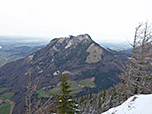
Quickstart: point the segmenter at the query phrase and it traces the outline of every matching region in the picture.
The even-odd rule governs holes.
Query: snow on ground
[[[152,114],[152,94],[148,94],[150,95],[136,95],[131,97],[121,105],[117,107],[110,109],[106,112],[102,113],[103,114]]]

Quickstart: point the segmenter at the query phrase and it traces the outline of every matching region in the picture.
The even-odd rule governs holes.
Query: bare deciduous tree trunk
[[[129,63],[123,71],[123,73],[121,76],[122,79],[126,81],[128,88],[128,93],[126,94],[131,94],[128,96],[141,93],[147,93],[152,91],[152,43],[152,32],[151,28],[148,24],[147,22],[143,24],[141,24],[137,27],[135,32],[134,41],[132,45],[133,49],[132,50],[132,56],[129,60]]]
[[[36,98],[36,94],[38,82],[40,80],[36,80],[32,81],[31,78],[31,71],[29,71],[29,77],[28,84],[26,88],[27,88],[26,98],[25,99],[26,110],[25,114],[50,114],[49,112],[51,105],[52,107],[51,94],[50,96],[46,102],[41,102],[41,99]]]

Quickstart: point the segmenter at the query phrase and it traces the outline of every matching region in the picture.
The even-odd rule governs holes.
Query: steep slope
[[[102,113],[103,114],[152,114],[152,107],[151,109],[152,105],[152,101],[151,103],[152,99],[152,94],[148,95],[136,95],[131,97],[125,102],[121,105],[115,108],[113,108],[111,109],[106,112]]]
[[[9,91],[16,93],[12,99],[16,104],[15,111],[19,111],[21,107],[24,107],[24,101],[26,89],[28,75],[29,69],[32,75],[32,79],[40,78],[38,89],[48,86],[56,86],[60,80],[59,76],[63,73],[68,74],[70,80],[80,81],[81,80],[93,79],[96,87],[94,88],[85,88],[80,94],[84,94],[90,92],[97,92],[103,89],[109,88],[111,86],[118,83],[120,81],[117,76],[120,72],[121,67],[127,59],[118,54],[112,53],[103,48],[92,40],[88,34],[84,34],[86,35],[73,36],[61,38],[56,38],[50,41],[50,42],[47,46],[25,58],[19,60],[5,65],[0,69],[0,86],[9,88]]]

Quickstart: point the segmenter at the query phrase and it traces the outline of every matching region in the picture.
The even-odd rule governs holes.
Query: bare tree
[[[26,86],[27,90],[25,101],[26,109],[26,113],[24,114],[49,114],[50,107],[52,106],[52,99],[51,101],[52,96],[50,95],[48,99],[48,100],[41,102],[41,97],[40,99],[36,98],[36,97],[37,86],[39,81],[38,77],[36,81],[36,78],[33,82],[31,79],[31,71],[29,71],[29,76],[28,85]]]
[[[122,73],[121,77],[127,84],[128,89],[128,93],[127,93],[129,96],[135,94],[151,92],[152,88],[152,43],[152,33],[151,26],[150,26],[147,21],[146,23],[142,23],[137,27],[135,32],[134,41],[132,45],[133,49],[132,50],[132,55],[130,59],[129,57],[129,64],[123,69],[123,73]]]

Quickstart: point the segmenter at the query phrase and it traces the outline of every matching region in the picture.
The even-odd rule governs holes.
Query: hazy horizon
[[[65,37],[72,35],[76,36],[80,34],[84,34],[86,33],[90,35],[94,41],[99,42],[110,42],[115,43],[132,41],[134,36],[135,27],[137,27],[139,23],[143,21],[147,21],[152,22],[152,18],[151,13],[152,9],[151,5],[152,1],[150,0],[107,0],[105,1],[99,0],[44,0],[0,0],[0,36],[23,37],[40,38],[43,40],[50,40],[54,38]]]
[[[14,41],[22,40],[23,41],[27,41],[28,40],[32,42],[32,41],[36,42],[34,41],[39,42],[46,42],[47,43],[51,41],[53,39],[58,37],[50,38],[52,37],[48,38],[50,37],[38,37],[24,36],[1,36],[0,34],[0,40],[4,40],[4,41],[8,40],[9,42],[9,40]],[[99,43],[103,43],[116,44],[121,44],[119,43],[124,44],[129,44],[129,41],[125,40],[127,41],[114,41],[116,42],[112,41],[108,41],[103,39],[103,40],[98,41],[98,40],[94,40],[94,37],[93,39],[91,36],[92,40],[96,41],[95,42]],[[62,36],[57,38],[68,37],[71,35],[67,36]],[[79,34],[77,35],[81,35],[83,34]],[[76,34],[75,36],[77,36]]]

